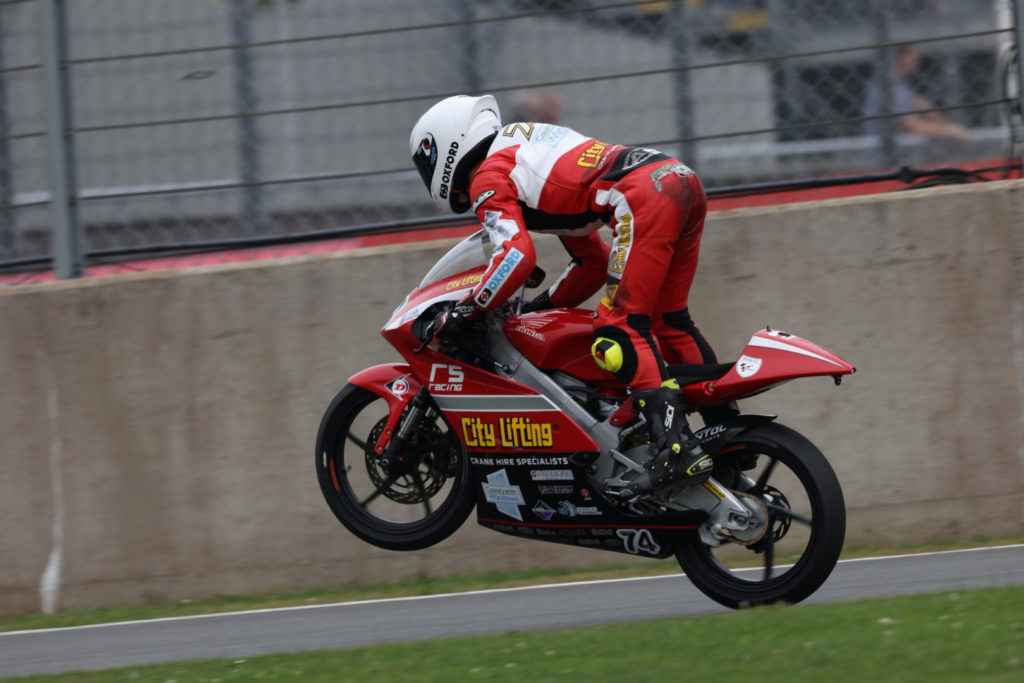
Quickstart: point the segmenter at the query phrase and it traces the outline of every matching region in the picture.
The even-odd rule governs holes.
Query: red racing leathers
[[[665,378],[664,362],[714,362],[714,355],[687,313],[687,298],[694,275],[706,210],[705,191],[695,172],[680,162],[652,149],[605,144],[563,126],[523,122],[508,124],[500,131],[471,181],[469,193],[475,211],[496,247],[488,270],[469,298],[483,310],[495,307],[518,291],[535,266],[535,252],[528,230],[557,234],[573,260],[548,293],[553,306],[579,306],[605,284],[606,291],[595,315],[595,359],[634,390],[658,387]],[[613,231],[611,248],[596,231],[609,222]]]

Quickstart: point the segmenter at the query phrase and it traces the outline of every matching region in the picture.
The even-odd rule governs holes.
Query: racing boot
[[[633,394],[634,405],[644,417],[649,427],[651,445],[655,455],[646,465],[649,476],[641,478],[635,483],[642,487],[650,486],[649,490],[640,490],[636,493],[645,493],[667,483],[682,483],[688,486],[702,483],[708,479],[713,468],[713,458],[704,452],[699,439],[694,436],[687,423],[682,393],[677,386],[667,383],[656,389],[640,390]]]

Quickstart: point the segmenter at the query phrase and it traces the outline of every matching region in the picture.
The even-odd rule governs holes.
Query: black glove
[[[482,311],[473,304],[466,302],[462,302],[451,309],[442,313],[435,319],[434,328],[434,339],[441,348],[452,348],[460,338],[464,338],[474,333],[483,319]]]
[[[530,301],[525,302],[521,305],[520,312],[525,313],[551,309],[556,307],[551,301],[547,290]]]

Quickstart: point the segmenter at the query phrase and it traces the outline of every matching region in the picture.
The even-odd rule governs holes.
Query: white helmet
[[[429,191],[432,199],[440,208],[462,213],[469,209],[470,203],[461,193],[468,191],[468,175],[473,166],[485,157],[491,142],[501,126],[499,108],[493,96],[487,95],[476,97],[461,95],[447,98],[435,104],[422,115],[413,128],[410,139],[410,151],[414,163]]]

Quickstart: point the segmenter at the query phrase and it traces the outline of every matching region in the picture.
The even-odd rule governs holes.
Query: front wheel
[[[719,545],[707,534],[689,534],[681,542],[676,553],[677,560],[689,579],[707,596],[728,607],[768,604],[780,601],[795,603],[807,597],[823,584],[837,563],[845,536],[846,516],[843,496],[837,477],[823,454],[808,440],[793,430],[775,423],[764,423],[743,433],[715,456],[715,478],[731,490],[756,502],[765,519],[763,535],[740,542],[724,541]]]
[[[373,448],[383,432],[389,416],[388,403],[371,391],[349,384],[337,395],[322,419],[316,446],[316,470],[323,496],[339,521],[358,537],[376,546],[393,550],[416,550],[436,544],[454,533],[468,517],[475,503],[469,473],[469,464],[459,440],[436,410],[428,409],[418,420],[400,466],[384,466]]]

